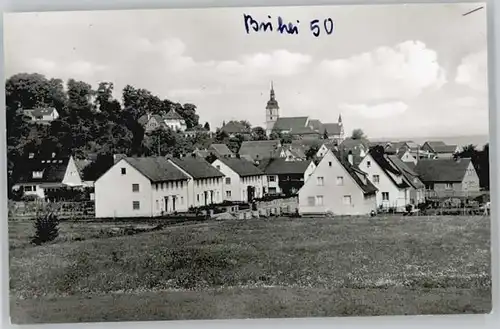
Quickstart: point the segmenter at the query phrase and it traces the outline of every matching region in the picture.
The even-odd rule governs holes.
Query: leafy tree
[[[176,109],[186,122],[186,125],[188,129],[192,128],[198,125],[199,120],[199,116],[196,113],[196,109],[197,109],[195,105],[188,103],[182,106],[178,105]]]
[[[273,130],[270,135],[269,139],[272,140],[281,140],[283,136],[284,135],[280,132],[282,131],[277,130]]]
[[[204,128],[206,131],[210,131],[210,126],[208,122],[205,122],[204,127]]]
[[[267,137],[266,132],[262,127],[258,126],[253,128],[252,129],[252,139],[256,141],[263,140],[267,140]]]
[[[327,131],[325,128],[323,135],[323,139],[327,140],[328,138],[329,140],[329,136]]]
[[[31,242],[36,245],[41,245],[41,244],[55,240],[59,234],[59,221],[56,215],[52,213],[47,214],[36,217],[34,225],[35,229],[35,235],[31,238]]]
[[[351,138],[357,140],[361,139],[366,138],[366,137],[362,129],[354,129],[352,133]]]
[[[309,160],[314,159],[319,149],[320,148],[316,145],[311,145],[313,146],[309,147],[305,153],[307,159]]]
[[[98,154],[97,159],[88,165],[83,169],[82,173],[84,180],[90,181],[94,181],[98,179],[102,175],[110,168],[114,165],[114,159],[112,154]]]

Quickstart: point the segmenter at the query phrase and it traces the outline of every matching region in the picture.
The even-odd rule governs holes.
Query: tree
[[[307,159],[309,160],[314,159],[319,149],[320,148],[316,145],[311,145],[313,146],[309,147],[305,153]]]
[[[204,128],[206,131],[210,131],[210,126],[208,122],[205,122],[204,127]]]
[[[323,139],[327,140],[328,138],[329,140],[329,136],[327,131],[325,128],[323,135]]]
[[[188,129],[190,129],[198,125],[199,120],[199,116],[195,113],[197,108],[194,104],[187,103],[182,106],[179,105],[181,104],[177,104],[176,109],[186,122],[186,125]]]
[[[267,140],[267,137],[266,132],[262,127],[258,126],[253,128],[252,129],[252,134],[251,132],[252,140],[258,141],[261,140]]]
[[[41,245],[41,244],[55,240],[59,235],[59,231],[58,227],[59,223],[57,216],[52,213],[47,214],[43,215],[37,217],[34,223],[35,231],[35,235],[31,238],[31,242],[36,245]]]
[[[361,139],[366,138],[366,137],[362,129],[354,129],[352,133],[352,134],[351,138],[357,140]]]
[[[269,137],[270,140],[281,140],[283,135],[281,132],[281,131],[274,129],[271,133]]]

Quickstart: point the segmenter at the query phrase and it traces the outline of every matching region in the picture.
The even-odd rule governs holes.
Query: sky
[[[196,104],[202,125],[207,120],[213,129],[230,120],[247,120],[253,125],[264,126],[266,105],[272,80],[280,108],[280,116],[306,116],[326,122],[335,122],[341,113],[346,134],[359,127],[370,138],[483,135],[488,134],[488,105],[486,8],[465,16],[463,14],[482,5],[477,3],[463,4],[361,5],[344,6],[190,9],[21,13],[9,13],[4,16],[5,77],[22,72],[44,74],[47,78],[75,79],[84,81],[96,87],[101,80],[115,83],[115,97],[121,98],[121,91],[126,84],[147,89],[156,95],[176,102]],[[243,14],[248,14],[260,21],[271,21],[274,25],[273,32],[246,32]],[[298,22],[299,33],[294,35],[280,34],[276,29],[278,15],[286,22]],[[318,19],[323,29],[316,38],[310,30],[310,21]],[[334,22],[334,31],[329,35],[324,32],[323,21],[329,18]]]

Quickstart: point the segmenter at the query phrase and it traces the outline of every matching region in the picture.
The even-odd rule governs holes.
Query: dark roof
[[[453,153],[456,151],[457,147],[457,145],[438,145],[433,147],[434,152],[439,154],[440,153]]]
[[[187,180],[190,178],[176,167],[169,162],[167,158],[163,157],[128,157],[124,159],[124,160],[136,169],[153,182],[169,181],[182,180]]]
[[[283,158],[275,158],[269,159],[269,158],[264,160],[259,164],[259,168],[267,174],[272,175],[278,175],[283,174],[281,175],[292,174],[299,174],[303,175],[309,166],[312,161],[287,161]]]
[[[91,164],[92,164],[92,161],[90,160],[75,160],[75,164],[80,175],[83,180],[87,180],[88,177],[84,177],[84,169]]]
[[[70,157],[45,158],[41,157],[22,160],[14,169],[16,183],[33,183],[37,182],[46,183],[61,183],[63,180],[66,172]],[[39,178],[33,178],[33,172],[42,172],[42,176]]]
[[[208,151],[212,150],[221,156],[232,156],[233,154],[233,152],[228,148],[226,144],[211,144],[208,149]]]
[[[423,182],[462,182],[465,176],[467,168],[471,162],[471,159],[467,158],[457,160],[451,159],[423,159],[418,162],[415,168],[415,170],[419,175]]]
[[[29,113],[33,116],[41,116],[48,115],[52,114],[55,110],[55,108],[33,108],[35,109],[30,109],[24,110]]]
[[[391,161],[389,160],[389,156],[385,154],[380,154],[373,149],[369,151],[369,153],[375,161],[392,181],[398,188],[405,188],[410,186],[403,180],[401,184],[396,181],[391,174],[398,176],[402,176],[403,174],[399,168]]]
[[[327,134],[330,135],[340,135],[341,131],[341,126],[337,123],[325,123],[322,125],[322,129],[327,131]]]
[[[224,125],[221,129],[223,131],[229,134],[231,134],[242,133],[240,134],[250,133],[250,129],[239,121],[230,121]]]
[[[261,160],[266,158],[273,157],[277,148],[281,145],[279,140],[266,140],[262,141],[243,141],[240,148],[239,152],[240,156],[244,156],[249,157],[253,160]]]
[[[289,131],[298,130],[305,127],[308,120],[308,117],[280,117],[275,123],[273,127],[273,129],[279,130],[280,131],[285,130]]]
[[[164,119],[173,120],[184,120],[182,116],[179,114],[173,109],[171,109],[164,117]]]
[[[401,172],[410,185],[417,189],[420,189],[425,187],[425,186],[421,181],[419,178],[417,173],[405,163],[396,155],[389,155],[388,157],[389,159]]]
[[[361,171],[354,166],[350,164],[345,154],[341,154],[336,151],[331,151],[333,155],[337,158],[340,163],[348,173],[355,181],[365,194],[372,194],[376,193],[378,189],[375,187],[367,177],[367,174]],[[359,177],[364,176],[364,180]]]
[[[238,175],[242,177],[249,176],[264,175],[264,172],[258,168],[251,162],[247,160],[243,159],[231,158],[222,158],[218,159],[225,164],[238,174]]]
[[[320,120],[315,120],[309,120],[309,127],[310,127],[314,130],[319,131],[317,132],[323,133],[324,131],[323,126]]]
[[[192,157],[186,157],[181,159],[177,158],[170,159],[171,161],[190,175],[196,179],[208,178],[221,177],[225,176],[222,173],[205,160],[203,159]]]
[[[305,149],[304,151],[305,151],[312,146],[317,146],[318,148],[321,147],[322,143],[322,140],[314,139],[301,139],[299,140],[292,140],[291,144],[293,148],[294,147],[297,148],[299,147]]]
[[[321,135],[319,131],[314,130],[311,128],[307,126],[305,127],[299,127],[291,129],[289,133],[292,135],[316,135],[320,136]]]

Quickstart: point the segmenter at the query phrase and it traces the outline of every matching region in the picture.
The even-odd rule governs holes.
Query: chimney
[[[353,156],[352,151],[349,151],[348,156],[348,161],[352,166],[353,164]]]

